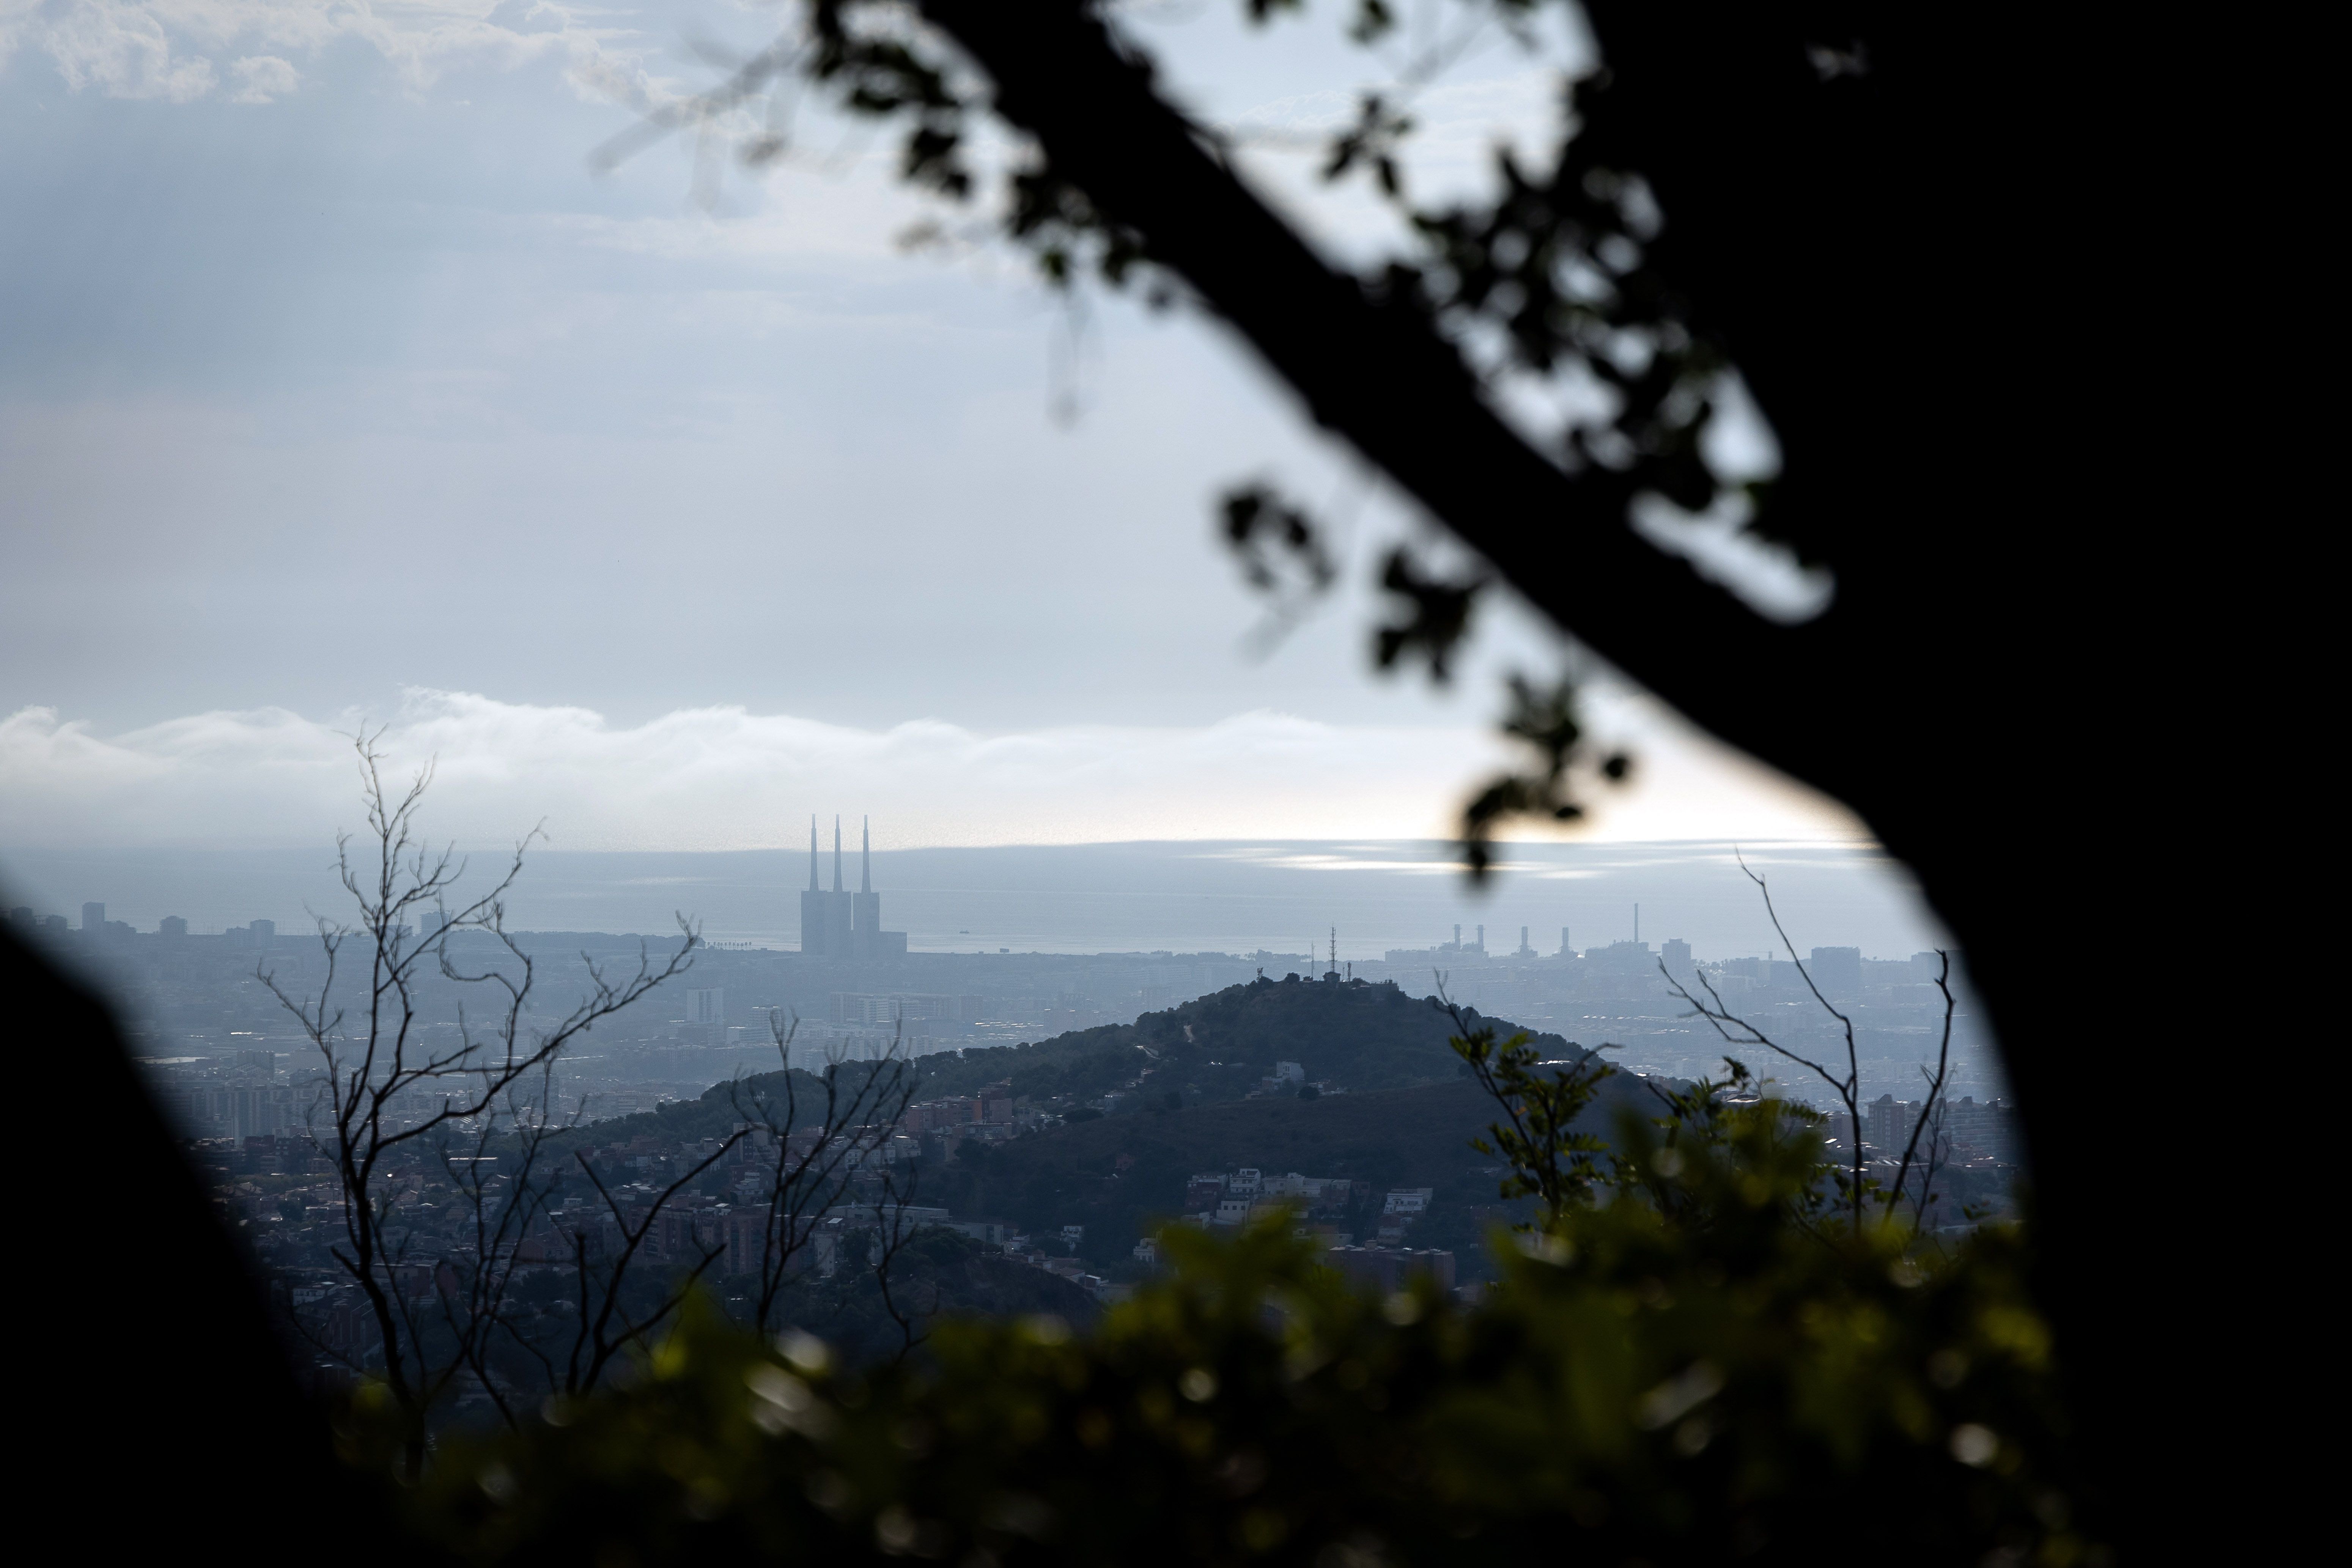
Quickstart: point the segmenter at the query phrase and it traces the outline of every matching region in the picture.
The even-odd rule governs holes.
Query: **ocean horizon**
[[[1446,840],[1192,841],[876,850],[871,862],[886,929],[907,931],[910,952],[1328,952],[1334,931],[1340,961],[1376,959],[1391,949],[1428,947],[1485,926],[1489,952],[1516,951],[1523,926],[1536,952],[1559,952],[1563,926],[1576,950],[1632,939],[1688,941],[1700,959],[1786,953],[1740,861],[1765,876],[1795,947],[1853,946],[1885,959],[1949,943],[1906,869],[1874,845],[1809,842],[1509,843],[1485,887],[1472,887]],[[683,913],[714,943],[793,950],[799,946],[798,896],[810,881],[805,850],[573,851],[533,850],[507,904],[509,930],[664,936]],[[336,883],[332,850],[0,849],[0,900],[79,923],[84,902],[104,902],[108,917],[146,931],[173,914],[200,934],[268,918],[283,935],[310,930],[317,918],[347,919],[351,900]],[[501,855],[475,851],[464,886],[485,889]],[[842,857],[845,886],[860,886],[858,851]],[[833,885],[829,846],[818,869],[823,886]]]

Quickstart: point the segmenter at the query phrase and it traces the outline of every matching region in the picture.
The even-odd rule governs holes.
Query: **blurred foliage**
[[[1522,1235],[1496,1234],[1502,1276],[1475,1303],[1451,1300],[1426,1280],[1385,1298],[1360,1290],[1276,1226],[1222,1241],[1182,1226],[1162,1233],[1169,1270],[1080,1336],[1061,1318],[946,1321],[916,1355],[861,1367],[804,1331],[755,1339],[701,1300],[617,1388],[549,1407],[516,1430],[445,1437],[419,1485],[392,1489],[419,1542],[471,1562],[636,1563],[740,1559],[909,1557],[964,1563],[1265,1562],[1345,1568],[1386,1563],[1486,1563],[1562,1550],[1607,1563],[1803,1559],[1851,1551],[1918,1563],[2095,1563],[2105,1555],[2079,1531],[2048,1331],[2026,1296],[2027,1239],[2008,1226],[1939,1243],[1892,1221],[1861,1228],[1826,1210],[1821,1142],[1811,1114],[1736,1098],[1737,1074],[1621,1117],[1605,1171],[1592,1150],[1563,1154],[1583,1185]],[[398,1468],[398,1427],[373,1390],[360,1390],[340,1427],[347,1458],[384,1477]],[[1471,1036],[1463,1053],[1526,1076],[1525,1044]],[[1573,1116],[1522,1117],[1494,1131],[1539,1143]]]

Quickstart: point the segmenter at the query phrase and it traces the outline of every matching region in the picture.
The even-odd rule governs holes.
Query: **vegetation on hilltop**
[[[918,1100],[970,1096],[1000,1084],[1035,1105],[1081,1106],[1122,1090],[1140,1089],[1137,1108],[1156,1110],[1242,1101],[1283,1061],[1298,1062],[1308,1079],[1361,1092],[1455,1080],[1462,1066],[1447,1043],[1454,1021],[1430,999],[1408,997],[1396,984],[1260,979],[1139,1017],[1136,1023],[1077,1031],[1033,1044],[971,1047],[915,1058]],[[640,1135],[678,1141],[724,1135],[734,1123],[737,1095],[782,1093],[782,1070],[712,1086],[698,1099],[600,1122],[581,1135],[599,1142],[625,1142]],[[1555,1035],[1531,1036],[1539,1051],[1562,1058],[1581,1056],[1581,1049]],[[796,1090],[823,1098],[814,1075],[793,1068]],[[1465,1008],[1463,1017],[1475,1026],[1480,1016]]]
[[[984,1089],[1008,1084],[1013,1096],[1039,1104],[1060,1100],[1081,1105],[1133,1085],[1152,1062],[1138,1049],[1134,1026],[1107,1026],[1066,1034],[1033,1044],[968,1047],[916,1058],[915,1065],[921,1079],[918,1100],[973,1096]]]
[[[1219,1103],[1244,1099],[1283,1061],[1298,1063],[1307,1079],[1357,1090],[1391,1089],[1454,1079],[1461,1067],[1446,1043],[1454,1026],[1445,1011],[1428,998],[1412,998],[1392,983],[1303,981],[1293,975],[1279,981],[1262,978],[1141,1016],[1132,1025],[1097,1027],[1032,1045],[968,1048],[919,1058],[923,1098],[966,1094],[1003,1082],[1034,1102],[1050,1100],[1095,1100],[1120,1089],[1141,1088],[1145,1105]],[[1537,1044],[1559,1056],[1577,1050],[1556,1036],[1539,1036]]]
[[[1248,1094],[1279,1060],[1297,1062],[1309,1080],[1325,1080],[1353,1090],[1392,1089],[1454,1079],[1462,1067],[1447,1042],[1456,1026],[1445,1010],[1431,999],[1411,997],[1393,983],[1304,981],[1292,977],[1278,981],[1262,978],[1138,1019],[1130,1041],[1160,1064],[1152,1082],[1181,1089],[1189,1100],[1229,1100]],[[1581,1053],[1559,1036],[1534,1036],[1538,1047],[1560,1058]],[[1463,1015],[1475,1026],[1475,1012]]]

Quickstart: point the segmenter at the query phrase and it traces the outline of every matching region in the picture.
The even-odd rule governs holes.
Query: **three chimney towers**
[[[833,884],[829,891],[821,887],[817,823],[813,815],[811,828],[811,868],[809,886],[801,896],[801,950],[803,953],[842,959],[873,960],[906,954],[907,932],[881,931],[880,895],[872,886],[870,858],[870,822],[862,823],[861,888],[855,895],[844,890],[840,819],[835,819]]]

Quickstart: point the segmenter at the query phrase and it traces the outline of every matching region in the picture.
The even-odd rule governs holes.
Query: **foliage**
[[[2026,1240],[2015,1228],[1987,1228],[1944,1250],[1895,1225],[1821,1226],[1822,1146],[1811,1121],[1771,1102],[1738,1104],[1710,1087],[1620,1122],[1611,1173],[1514,1246],[1497,1233],[1503,1278],[1475,1304],[1452,1301],[1426,1280],[1385,1298],[1357,1290],[1276,1226],[1222,1242],[1181,1227],[1162,1234],[1172,1268],[1079,1336],[1060,1318],[943,1322],[920,1355],[862,1368],[802,1331],[761,1341],[698,1302],[624,1387],[558,1405],[519,1431],[447,1439],[421,1484],[397,1500],[415,1531],[461,1558],[482,1563],[907,1557],[967,1562],[1483,1563],[1565,1551],[1607,1562],[1817,1559],[1832,1533],[1916,1562],[2081,1562],[2095,1555],[2076,1530],[2048,1331],[2025,1298]],[[396,1461],[364,1392],[342,1426],[348,1457],[383,1474]]]
[[[917,1068],[923,1078],[918,1098],[927,1099],[972,1095],[999,1084],[1008,1085],[1013,1096],[1039,1100],[1065,1097],[1090,1100],[1129,1086],[1150,1062],[1137,1052],[1131,1026],[1107,1026],[1069,1033],[1034,1044],[971,1047],[959,1052],[941,1052],[918,1058]]]
[[[1523,1030],[1497,1045],[1493,1026],[1464,1028],[1452,1043],[1474,1078],[1502,1109],[1506,1117],[1471,1145],[1480,1152],[1502,1156],[1511,1167],[1499,1193],[1504,1199],[1534,1198],[1541,1204],[1547,1223],[1556,1226],[1566,1209],[1589,1199],[1601,1174],[1596,1160],[1609,1145],[1595,1134],[1578,1127],[1612,1070],[1591,1051],[1562,1065],[1541,1061],[1530,1034]]]
[[[1151,1085],[1182,1089],[1189,1103],[1234,1099],[1254,1089],[1278,1059],[1297,1061],[1309,1080],[1328,1080],[1353,1090],[1401,1088],[1454,1079],[1460,1066],[1448,1042],[1457,1022],[1446,1009],[1392,984],[1262,979],[1139,1018],[1131,1038],[1158,1060]],[[1545,1049],[1565,1055],[1571,1047],[1556,1035],[1534,1037]]]

